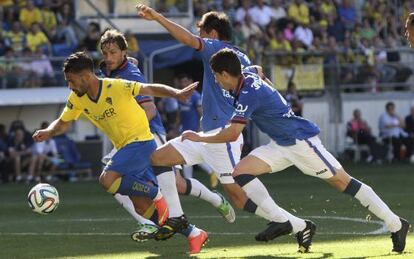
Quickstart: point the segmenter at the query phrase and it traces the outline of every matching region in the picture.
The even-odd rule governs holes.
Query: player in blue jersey
[[[202,109],[201,96],[198,91],[194,91],[193,95],[185,102],[178,101],[179,107],[179,116],[178,123],[180,124],[179,129],[180,133],[181,133],[187,130],[198,131],[200,130],[200,119],[202,115]],[[205,163],[203,163],[198,165],[200,168],[209,174],[211,187],[214,188],[218,185],[218,180],[216,175],[212,168]],[[192,83],[193,81],[189,75],[184,73],[177,76],[178,86],[182,89],[187,85]],[[183,165],[183,169],[182,171],[185,178],[193,178],[193,166],[189,165]],[[184,181],[181,185],[185,185]]]
[[[239,162],[234,169],[233,176],[236,181],[256,204],[260,204],[271,198],[263,184],[258,181],[256,177],[262,174],[281,171],[290,166],[294,165],[305,174],[323,179],[337,190],[350,195],[359,200],[361,204],[383,221],[392,234],[393,251],[401,253],[404,249],[406,237],[409,227],[409,223],[392,212],[389,208],[368,185],[350,176],[336,159],[325,149],[318,136],[320,131],[317,125],[301,117],[295,116],[290,107],[277,90],[261,79],[257,73],[252,73],[250,68],[241,70],[240,62],[235,52],[229,49],[225,49],[212,56],[210,63],[216,79],[223,88],[231,92],[235,99],[233,113],[230,126],[215,134],[203,135],[193,132],[185,132],[181,138],[193,141],[211,143],[221,143],[237,139],[248,121],[253,120],[261,131],[267,134],[271,139],[270,143],[257,148]],[[283,217],[279,207],[274,202],[270,209],[279,214],[279,221],[271,222],[266,230],[256,236],[257,241],[268,241],[281,235],[291,233],[292,226],[287,217]],[[305,250],[309,248],[307,241],[311,235],[313,227],[308,232],[297,237]]]
[[[118,78],[145,83],[145,79],[140,70],[131,61],[127,59],[127,43],[123,34],[115,30],[107,30],[101,37],[100,44],[104,59],[100,66],[103,76],[113,78]],[[178,218],[183,225],[189,225],[180,232],[188,237],[190,248],[190,253],[194,254],[200,251],[203,244],[207,238],[206,232],[188,224],[181,207],[175,183],[175,174],[171,167],[154,167],[153,169],[162,192],[168,204],[171,218]],[[115,199],[140,223],[137,230],[132,234],[133,240],[142,241],[155,237],[158,230],[152,221],[138,214],[136,211],[147,211],[142,214],[149,218],[154,210],[153,205],[148,208],[145,205],[138,202],[133,203],[128,196],[119,194],[114,194]],[[151,132],[158,147],[165,143],[165,130],[162,124],[161,119],[152,98],[149,96],[137,95],[136,100],[140,107],[144,110],[148,120]],[[104,164],[116,154],[117,150],[113,149],[109,154],[103,158]],[[142,209],[140,205],[144,205]]]
[[[167,19],[159,13],[147,6],[141,4],[137,6],[138,15],[148,20],[155,20],[169,31],[171,35],[181,42],[195,49],[200,53],[204,66],[202,97],[202,104],[203,116],[201,120],[202,134],[216,133],[226,126],[232,116],[234,99],[229,92],[223,89],[216,83],[213,73],[210,68],[209,61],[212,55],[224,48],[231,48],[237,55],[243,67],[251,65],[249,58],[241,51],[229,43],[232,33],[232,27],[225,13],[211,12],[204,14],[198,24],[200,36],[195,35],[179,25]],[[237,139],[224,143],[217,144],[201,143],[187,140],[182,142],[180,137],[173,139],[153,153],[152,160],[153,165],[171,166],[179,164],[195,165],[205,162],[212,167],[226,192],[237,207],[270,220],[274,218],[268,208],[268,203],[257,204],[247,197],[245,193],[235,181],[232,176],[233,168],[240,160],[243,138],[241,134]],[[306,222],[283,210],[283,214],[293,223],[293,233],[306,232]],[[209,195],[191,180],[187,180],[187,186],[188,192],[196,192],[202,195]],[[228,218],[234,221],[235,217],[234,211],[229,211]]]

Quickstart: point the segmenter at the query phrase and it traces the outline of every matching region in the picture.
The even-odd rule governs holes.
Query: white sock
[[[274,201],[269,194],[266,188],[258,178],[254,178],[253,180],[243,186],[242,188],[246,193],[249,198],[268,215],[270,220],[276,222],[285,222],[289,220],[285,215],[280,209],[280,208]]]
[[[169,216],[172,217],[178,217],[184,214],[182,209],[177,190],[176,183],[175,175],[173,171],[169,171],[167,172],[161,173],[161,174],[157,176],[157,179],[162,193],[168,205],[169,211]]]
[[[213,173],[213,169],[206,163],[205,163],[198,164],[199,167],[206,172],[207,172],[207,174],[211,175]]]
[[[133,204],[131,200],[128,196],[119,194],[120,193],[116,193],[114,196],[118,203],[120,203],[129,213],[138,223],[144,224],[148,224],[157,225],[154,223],[150,220],[143,217],[136,212]]]
[[[361,187],[356,194],[355,198],[359,200],[361,204],[379,218],[383,220],[390,232],[395,232],[401,229],[401,222],[398,216],[392,212],[389,208],[372,189],[371,187],[361,182]]]
[[[271,216],[267,213],[262,208],[258,206],[255,212],[255,214],[267,220],[272,221]]]
[[[287,211],[282,208],[280,208],[282,212],[283,212],[290,222],[292,226],[292,233],[295,234],[305,229],[306,227],[306,221],[293,215]]]
[[[199,198],[208,202],[217,208],[217,207],[221,205],[222,201],[221,197],[216,193],[210,190],[200,182],[193,178],[189,178],[191,179],[186,179],[191,182],[191,188],[190,195]]]
[[[185,178],[189,179],[193,177],[193,166],[185,165],[183,165],[183,169],[182,170],[184,178]]]

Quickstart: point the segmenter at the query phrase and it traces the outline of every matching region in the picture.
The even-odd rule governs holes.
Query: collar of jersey
[[[99,79],[99,86],[97,98],[95,99],[92,98],[87,94],[88,97],[92,102],[97,103],[100,97],[102,90],[102,88],[103,80]]]

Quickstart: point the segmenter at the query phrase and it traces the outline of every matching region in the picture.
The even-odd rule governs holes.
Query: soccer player
[[[224,13],[212,12],[205,13],[198,23],[200,37],[193,34],[181,26],[169,20],[148,6],[141,4],[137,6],[138,15],[148,20],[155,20],[169,31],[171,35],[181,42],[199,51],[204,65],[202,100],[203,116],[201,120],[202,134],[209,134],[218,132],[226,126],[234,111],[233,104],[235,100],[228,91],[221,89],[215,80],[209,65],[209,61],[212,55],[224,48],[230,48],[234,50],[240,60],[242,66],[250,66],[251,62],[248,57],[237,48],[230,44],[232,30],[230,22]],[[282,214],[268,209],[274,203],[272,199],[268,199],[259,204],[252,201],[234,180],[232,176],[233,168],[240,159],[243,140],[241,134],[237,139],[221,144],[200,143],[191,141],[181,141],[180,136],[172,140],[152,154],[152,164],[162,166],[173,166],[179,164],[195,165],[205,162],[212,167],[226,192],[237,207],[272,221],[283,222],[288,218],[292,225],[294,234],[301,235],[315,225],[311,222],[298,218],[281,208]],[[209,194],[190,179],[187,183],[188,192],[198,192],[201,196]],[[167,232],[166,228],[171,225],[167,223],[160,231]],[[234,211],[230,211],[229,216],[235,219]],[[299,247],[303,246],[299,241]],[[217,199],[217,203],[221,201]]]
[[[414,48],[414,12],[410,13],[406,20],[405,29],[405,36],[407,40],[408,41],[411,48]]]
[[[323,146],[318,136],[320,130],[315,124],[301,117],[296,117],[279,92],[261,79],[258,74],[250,72],[249,68],[242,71],[240,62],[235,51],[228,49],[224,49],[212,56],[210,63],[216,79],[223,89],[230,91],[235,98],[234,107],[235,107],[230,126],[217,133],[204,135],[194,132],[185,132],[182,136],[183,140],[188,139],[196,142],[213,143],[221,143],[237,139],[240,135],[248,120],[253,120],[260,130],[267,134],[271,139],[270,143],[257,148],[239,162],[234,169],[233,175],[236,181],[253,201],[258,204],[270,197],[264,185],[257,181],[257,176],[266,173],[281,171],[290,166],[295,165],[305,174],[320,178],[340,191],[356,198],[375,215],[384,221],[387,227],[392,234],[393,251],[401,253],[404,249],[406,237],[409,227],[409,223],[392,212],[389,208],[368,185],[350,176],[341,165]],[[287,221],[283,223],[271,223],[268,228],[257,236],[258,240],[265,241],[290,232],[291,224]],[[272,211],[278,211],[278,206],[274,204]]]
[[[127,59],[127,42],[123,34],[115,30],[108,30],[101,36],[100,44],[104,59],[100,66],[102,72],[105,76],[113,78],[120,78],[145,83],[145,80],[140,70],[132,62]],[[156,176],[162,192],[169,206],[170,217],[182,218],[186,222],[177,192],[175,175],[171,167],[154,167],[154,172]],[[149,121],[150,128],[158,147],[166,142],[166,133],[161,121],[160,115],[151,97],[147,96],[138,95],[136,99],[138,103],[144,110]],[[120,194],[115,194],[115,199],[126,208],[127,211],[140,223],[137,230],[133,233],[133,239],[142,241],[153,237],[158,229],[154,227],[152,222],[144,218],[136,212],[135,208],[128,197]],[[189,225],[190,229],[186,229],[184,233],[189,239],[191,253],[199,252],[202,245],[207,238],[207,234],[204,231],[195,229],[191,230],[193,226]],[[105,156],[104,160],[109,160],[116,153],[116,148],[111,153]],[[186,182],[178,175],[179,181],[176,183]],[[228,203],[223,202],[220,206],[227,206]],[[195,91],[190,99],[194,96]]]
[[[187,130],[198,131],[200,130],[200,119],[202,115],[201,96],[198,91],[194,91],[192,96],[185,102],[178,102],[179,106],[179,119],[178,121],[180,125],[179,127],[180,133],[181,133]],[[210,178],[211,187],[216,188],[218,184],[218,180],[216,175],[210,166],[205,163],[199,164],[199,165],[203,170],[209,174]],[[181,89],[193,82],[190,76],[184,73],[177,76],[178,84]],[[182,170],[185,178],[193,178],[193,166],[184,165]]]
[[[59,118],[52,123],[45,129],[36,131],[33,135],[33,139],[38,142],[45,141],[68,130],[72,122],[78,119],[82,113],[98,128],[106,134],[118,150],[104,169],[99,178],[100,183],[104,189],[113,194],[117,193],[128,196],[134,201],[142,202],[141,197],[146,197],[149,205],[154,203],[158,214],[157,224],[163,225],[167,219],[169,214],[167,204],[159,188],[150,163],[150,155],[157,148],[144,111],[137,103],[134,97],[140,94],[164,97],[174,97],[184,100],[189,97],[197,86],[196,82],[181,91],[161,84],[148,84],[118,79],[99,79],[94,73],[94,67],[92,59],[83,52],[78,52],[69,56],[65,61],[63,67],[64,75],[71,91],[65,108]]]

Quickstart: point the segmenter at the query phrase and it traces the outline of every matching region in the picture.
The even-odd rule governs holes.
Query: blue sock
[[[187,228],[181,231],[180,233],[185,236],[188,237],[194,228],[194,225],[190,224],[189,224]]]
[[[134,196],[143,196],[148,197],[153,200],[157,195],[159,190],[158,187],[151,185],[144,181],[127,175],[124,175],[116,180],[108,190],[108,192],[113,193],[119,193],[123,195]]]

